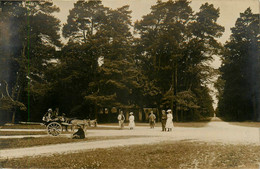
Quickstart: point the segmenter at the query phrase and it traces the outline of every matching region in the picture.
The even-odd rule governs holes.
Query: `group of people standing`
[[[167,109],[167,115],[165,110],[162,110],[161,122],[162,124],[162,131],[172,131],[173,126],[174,128],[173,121],[173,117],[171,109]],[[156,117],[152,110],[149,116],[149,121],[150,127],[152,130],[155,126],[156,121]],[[122,130],[124,127],[124,125],[125,117],[122,110],[119,114],[118,116],[119,126]],[[135,125],[133,112],[130,112],[129,121],[129,126],[130,130],[134,129]]]
[[[41,120],[49,122],[50,121],[53,119],[57,118],[59,114],[59,110],[57,107],[54,112],[50,107],[43,117],[43,119]]]
[[[161,120],[162,126],[162,131],[172,131],[173,126],[174,128],[173,121],[173,117],[171,109],[168,109],[167,111],[167,115],[165,111],[166,110],[162,110],[162,116]]]
[[[119,115],[118,116],[119,126],[121,129],[125,127],[124,126],[125,117],[123,113],[123,111],[120,111]],[[133,112],[130,112],[129,115],[130,115],[129,118],[129,127],[131,131],[135,126],[134,117]]]

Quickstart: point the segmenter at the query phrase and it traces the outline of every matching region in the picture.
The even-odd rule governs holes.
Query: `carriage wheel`
[[[56,122],[51,122],[51,123],[47,125],[47,133],[50,135],[57,136],[61,133],[62,129],[62,128],[61,124],[60,124]]]

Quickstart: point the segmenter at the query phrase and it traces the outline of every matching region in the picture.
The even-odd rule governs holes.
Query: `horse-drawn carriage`
[[[81,120],[72,118],[68,118],[63,116],[58,116],[52,117],[47,114],[45,114],[42,119],[43,123],[46,127],[47,131],[48,134],[53,136],[57,136],[62,133],[63,129],[63,125],[66,129],[67,131],[68,126],[71,126],[71,131],[74,131],[74,127],[78,125],[83,126],[84,130],[87,127],[92,127],[90,126],[96,127],[97,125],[97,120],[89,120],[91,119],[85,120],[87,119]]]
[[[62,116],[58,116],[54,118],[49,118],[49,117],[45,115],[42,119],[43,123],[46,127],[47,131],[48,134],[54,136],[59,136],[57,135],[61,134],[62,130],[62,125],[69,125],[65,123],[65,118]]]

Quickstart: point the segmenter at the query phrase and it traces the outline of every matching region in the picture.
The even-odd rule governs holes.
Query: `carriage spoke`
[[[51,123],[47,125],[47,130],[48,134],[50,134],[54,136],[58,136],[61,132],[61,124],[60,124],[56,122],[51,122]]]

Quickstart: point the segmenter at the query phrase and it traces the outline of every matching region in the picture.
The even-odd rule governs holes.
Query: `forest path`
[[[123,139],[119,139],[96,141],[91,142],[87,141],[72,143],[58,144],[52,145],[38,146],[26,148],[20,148],[12,149],[0,150],[0,159],[13,158],[18,158],[28,156],[48,155],[58,153],[70,153],[82,151],[91,150],[99,148],[106,148],[122,146],[126,146],[148,144],[152,144],[167,141],[179,141],[183,140],[196,141],[202,141],[214,144],[216,143],[227,144],[255,144],[260,145],[260,128],[248,127],[234,126],[222,121],[213,119],[207,126],[199,128],[189,127],[175,127],[172,132],[162,132],[160,127],[155,127],[154,129],[150,129],[146,127],[137,127],[133,130],[92,130],[88,130],[87,137],[106,136],[128,136],[131,138]],[[130,137],[132,136],[140,136],[138,137]]]

